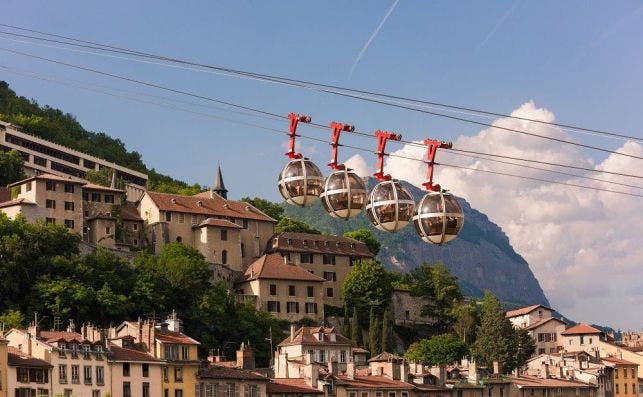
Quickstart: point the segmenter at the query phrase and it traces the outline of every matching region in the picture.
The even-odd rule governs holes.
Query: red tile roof
[[[262,381],[268,382],[269,379],[256,373],[246,370],[238,368],[233,368],[220,366],[211,364],[210,366],[200,368],[198,374],[199,378],[222,379],[232,379]]]
[[[135,203],[127,201],[121,207],[121,216],[123,220],[128,221],[143,221],[143,219],[141,218]]]
[[[565,335],[569,335],[590,334],[599,334],[603,332],[601,331],[584,323],[580,323],[567,329],[560,334]]]
[[[63,331],[40,331],[39,338],[44,341],[48,343],[59,342],[59,341],[69,343],[78,343],[95,344],[99,344],[102,342],[92,342],[83,337],[80,333]]]
[[[293,252],[303,252],[339,255],[370,258],[374,256],[368,249],[367,245],[356,240],[343,237],[315,234],[303,233],[285,232],[273,237],[267,252],[280,252],[284,251]]]
[[[566,325],[567,324],[563,321],[554,317],[550,317],[538,321],[538,322],[532,324],[525,328],[527,330],[531,330],[539,327],[551,321],[555,321],[559,322],[564,325]]]
[[[114,344],[110,344],[110,349],[111,353],[110,358],[115,361],[136,362],[162,362],[164,361],[154,357],[150,354],[146,352],[134,349],[124,348]]]
[[[334,328],[320,327],[302,327],[295,331],[294,339],[289,336],[282,341],[278,346],[305,345],[350,345],[352,344],[351,340],[336,332]],[[313,334],[316,334],[321,330],[324,335],[322,342]],[[333,333],[335,334],[335,341],[333,342],[330,340]]]
[[[199,342],[184,334],[180,332],[172,331],[163,331],[159,328],[156,328],[155,333],[155,338],[160,341],[164,343],[183,344],[200,345]]]
[[[104,191],[116,193],[125,193],[124,190],[117,189],[105,186],[95,184],[91,183],[87,183],[82,186],[83,191],[84,190],[89,190]]]
[[[242,229],[242,227],[236,224],[224,219],[207,218],[207,219],[202,222],[198,225],[193,226],[193,227],[198,228],[209,226],[220,227],[227,228]]]
[[[638,364],[619,358],[611,356],[607,357],[601,358],[601,360],[618,365],[628,365],[637,366]]]
[[[369,351],[365,349],[358,347],[354,347],[352,350],[353,353],[364,354],[370,353],[369,352]]]
[[[53,366],[46,361],[30,356],[13,347],[9,346],[7,350],[8,354],[8,365],[18,367],[43,367],[50,368]]]
[[[533,305],[513,310],[509,311],[506,312],[506,317],[508,318],[528,314],[540,307],[544,308],[548,310],[552,310],[552,309],[544,305],[540,304],[535,304],[537,305]]]
[[[9,187],[21,185],[29,181],[36,180],[48,180],[61,182],[68,183],[83,185],[87,183],[87,182],[79,178],[65,177],[48,173],[41,173],[41,174],[10,184]]]
[[[267,394],[283,394],[281,393],[290,394],[324,394],[324,391],[316,389],[306,384],[305,379],[297,378],[275,378],[270,380],[267,386]]]
[[[18,198],[18,199],[2,202],[0,204],[0,208],[5,208],[10,207],[16,205],[35,205],[37,204],[24,198]]]
[[[211,196],[209,192],[202,193],[192,196],[185,196],[174,194],[161,193],[148,191],[146,193],[157,206],[160,210],[165,211],[179,212],[215,216],[256,220],[277,223],[274,219],[265,214],[250,204],[245,202],[227,200],[215,194]]]
[[[247,268],[242,277],[240,282],[245,282],[260,279],[295,280],[299,281],[324,282],[324,278],[314,275],[304,268],[291,264],[285,264],[282,256],[278,254],[265,254],[254,262]]]
[[[341,385],[348,388],[379,389],[384,389],[413,390],[415,386],[409,383],[398,380],[394,380],[384,376],[355,376],[355,379],[350,379],[345,375],[339,375],[337,378],[337,385]]]
[[[533,376],[521,375],[520,377],[512,376],[512,382],[519,388],[527,387],[536,388],[552,387],[563,388],[583,388],[596,387],[582,382],[555,378],[549,378],[545,379],[540,377]]]

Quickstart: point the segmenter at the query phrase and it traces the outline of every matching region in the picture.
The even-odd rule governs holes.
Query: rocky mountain
[[[548,304],[548,300],[528,264],[512,247],[505,233],[483,213],[472,208],[466,200],[458,198],[465,217],[464,226],[457,239],[442,246],[436,246],[423,242],[417,235],[413,226],[409,225],[397,233],[380,232],[371,226],[364,213],[353,219],[346,221],[333,218],[326,214],[319,202],[309,207],[301,208],[284,204],[285,215],[304,222],[325,233],[340,235],[347,231],[366,227],[372,229],[382,245],[378,259],[391,269],[406,272],[425,262],[432,263],[441,260],[447,265],[451,272],[457,276],[462,289],[465,295],[476,297],[482,296],[484,290],[488,289],[508,304],[523,305],[538,303]],[[415,198],[416,202],[426,193],[422,190],[404,182]],[[369,190],[378,182],[373,178],[368,179]]]

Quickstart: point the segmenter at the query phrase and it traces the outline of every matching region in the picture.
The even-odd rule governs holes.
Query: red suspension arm
[[[440,191],[441,188],[439,184],[433,184],[433,179],[434,163],[435,157],[437,153],[438,148],[444,148],[448,149],[452,147],[452,143],[450,142],[440,141],[428,139],[424,140],[424,144],[428,146],[427,156],[428,164],[426,181],[423,184],[426,190],[433,191]]]
[[[301,159],[303,155],[295,152],[295,139],[297,135],[296,133],[297,127],[299,122],[310,123],[311,119],[310,117],[293,113],[289,113],[288,118],[290,119],[289,134],[289,149],[286,155],[291,159]]]
[[[355,129],[355,127],[351,125],[340,123],[334,122],[330,122],[331,134],[331,159],[328,165],[334,170],[341,170],[345,169],[345,165],[337,163],[337,156],[338,152],[339,140],[342,131],[353,132]]]
[[[374,134],[378,140],[378,148],[376,153],[378,158],[377,172],[373,175],[380,181],[386,181],[391,179],[391,175],[385,175],[383,170],[384,166],[385,147],[388,139],[399,141],[402,138],[400,134],[397,134],[385,131],[377,130]]]

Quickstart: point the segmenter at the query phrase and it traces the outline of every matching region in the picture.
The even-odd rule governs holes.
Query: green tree
[[[92,183],[97,185],[109,187],[111,184],[112,175],[114,170],[105,167],[98,170],[87,170],[86,172],[85,179]]]
[[[524,366],[532,355],[535,353],[536,347],[534,340],[529,334],[527,330],[518,328],[519,329],[514,329],[511,358],[509,362],[512,370],[516,368],[520,368]]]
[[[370,229],[363,228],[344,233],[344,237],[350,238],[362,242],[367,245],[368,248],[371,253],[376,256],[380,252],[381,245]]]
[[[290,232],[301,233],[321,234],[321,232],[313,228],[307,224],[303,222],[284,216],[280,218],[280,219],[276,226],[276,233]]]
[[[353,345],[360,348],[363,344],[362,328],[359,320],[358,311],[354,309],[353,314],[351,320],[351,338]]]
[[[18,181],[25,178],[24,172],[23,161],[22,157],[18,151],[14,150],[11,150],[7,152],[0,151],[0,187],[3,187],[7,185]]]
[[[451,274],[446,266],[441,261],[433,265],[424,264],[418,267],[411,272],[408,277],[408,282],[411,287],[411,295],[424,297],[427,303],[422,309],[422,313],[435,319],[433,326],[438,332],[446,332],[455,320],[455,310],[463,299],[457,282],[457,278]]]
[[[454,332],[468,345],[473,343],[475,336],[475,330],[479,320],[476,308],[475,303],[470,303],[466,304],[462,304],[456,307],[453,312],[455,319],[453,326]]]
[[[4,328],[5,330],[9,330],[13,328],[18,328],[18,329],[22,328],[26,325],[24,315],[20,311],[16,310],[6,310],[0,317],[0,328]]]
[[[391,352],[395,351],[396,347],[395,336],[393,330],[393,322],[391,318],[391,314],[389,309],[385,309],[382,319],[381,344],[381,350],[384,351]]]
[[[342,324],[341,331],[342,335],[347,336],[345,337],[350,337],[351,335],[350,318],[348,308],[345,304],[344,306],[344,311]]]
[[[369,348],[371,356],[375,356],[381,352],[381,323],[377,313],[376,312],[374,307],[372,306],[370,311],[369,320],[369,327],[368,331],[369,341]]]
[[[404,355],[407,360],[428,365],[447,365],[458,361],[468,354],[468,349],[466,345],[458,336],[446,333],[434,336],[429,339],[422,339],[411,344]]]
[[[276,220],[279,221],[283,215],[284,211],[283,207],[278,204],[262,198],[256,197],[252,198],[248,197],[242,197],[241,201],[247,202],[267,215]]]
[[[392,296],[393,289],[392,282],[393,276],[386,270],[382,264],[374,260],[364,260],[356,263],[346,277],[342,285],[342,295],[346,304],[358,311],[362,319],[367,318],[369,308],[376,308],[378,314],[388,307]]]
[[[495,296],[488,291],[485,291],[481,311],[481,322],[476,333],[476,340],[472,347],[472,355],[476,362],[480,365],[491,367],[494,361],[498,361],[501,364],[504,371],[512,371],[514,362],[513,353],[515,338],[515,334],[512,326],[510,322],[505,316],[505,312],[501,303]]]

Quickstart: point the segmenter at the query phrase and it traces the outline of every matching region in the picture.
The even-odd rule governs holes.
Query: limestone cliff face
[[[383,245],[377,258],[390,268],[404,272],[408,271],[424,262],[433,263],[441,259],[457,277],[465,295],[479,297],[485,289],[490,290],[503,301],[518,304],[549,303],[528,264],[512,247],[505,233],[484,214],[474,209],[463,199],[459,199],[465,215],[464,227],[457,239],[443,246],[430,245],[420,240],[411,224],[395,234],[381,232],[371,227],[363,213],[347,222],[329,217],[318,203],[310,207],[300,208],[284,204],[285,215],[303,221],[323,232],[340,235],[347,231],[367,227],[372,230]],[[417,202],[424,195],[424,191],[407,183]],[[370,189],[377,181],[371,178],[367,181]]]

